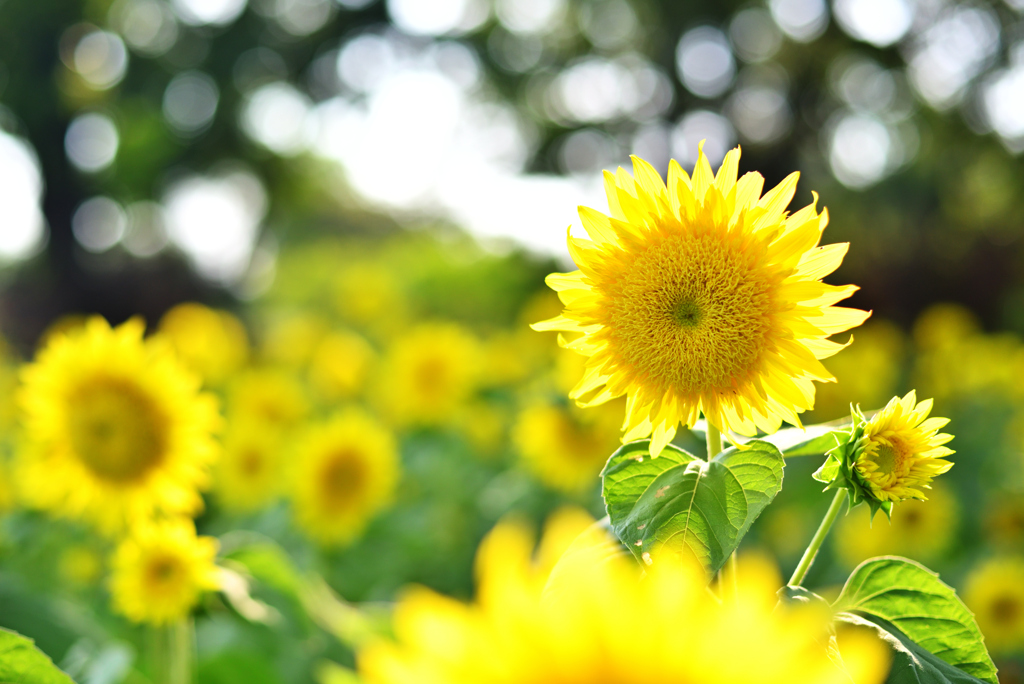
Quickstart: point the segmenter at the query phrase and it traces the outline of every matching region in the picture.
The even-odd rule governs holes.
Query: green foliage
[[[832,432],[837,445],[827,452],[828,456],[825,462],[812,477],[826,484],[825,491],[842,488],[846,489],[850,495],[850,507],[865,503],[870,507],[872,519],[879,510],[891,517],[892,501],[882,502],[875,498],[854,467],[858,445],[863,435],[866,419],[858,409],[854,408],[852,412],[852,423],[847,431]]]
[[[917,650],[924,650],[944,662],[985,681],[997,684],[996,669],[985,648],[982,635],[972,614],[958,597],[953,589],[941,581],[937,575],[914,561],[896,557],[884,557],[865,561],[852,573],[835,605],[838,610],[862,615],[887,631],[886,624],[895,627],[901,643],[913,642]],[[962,681],[961,679],[924,679],[920,681]],[[916,681],[911,679],[894,679],[889,681]]]
[[[602,475],[604,496],[613,529],[620,540],[640,559],[654,547],[664,544],[677,551],[689,550],[713,573],[718,571],[740,543],[755,519],[781,490],[784,460],[778,449],[767,442],[753,441],[740,448],[727,449],[708,462],[670,445],[656,459],[649,455],[649,440],[641,440],[623,446],[612,455]]]
[[[7,684],[73,684],[71,679],[54,665],[50,658],[37,649],[32,640],[8,630],[0,629],[0,682]]]

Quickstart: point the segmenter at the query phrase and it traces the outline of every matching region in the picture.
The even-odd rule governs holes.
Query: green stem
[[[827,512],[818,529],[812,538],[791,578],[788,583],[789,586],[800,586],[814,561],[819,550],[846,501],[848,496],[847,490],[841,488],[837,492]]]
[[[707,457],[708,463],[722,451],[722,441],[721,434],[718,428],[706,421],[706,433]]]
[[[194,646],[194,624],[189,616],[161,626],[151,628],[150,641],[152,648],[152,657],[153,679],[158,684],[192,684],[193,678]]]

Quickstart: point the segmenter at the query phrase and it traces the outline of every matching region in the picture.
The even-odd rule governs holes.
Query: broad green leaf
[[[867,626],[875,629],[893,650],[893,661],[885,684],[980,684],[993,681],[989,679],[980,679],[967,673],[943,660],[912,640],[889,621],[874,615],[854,615],[850,613],[839,613],[837,619],[847,623]]]
[[[49,657],[36,648],[33,641],[14,632],[0,628],[0,682],[7,684],[73,684],[72,679],[55,666]]]
[[[710,463],[670,445],[656,459],[649,455],[649,439],[622,446],[610,459],[602,475],[604,496],[613,529],[620,540],[640,559],[654,547],[664,545],[679,552],[690,551],[713,573],[719,570],[761,512],[781,490],[784,460],[777,448],[764,441],[750,441],[742,449],[730,448],[717,455]]]
[[[939,579],[938,575],[916,562],[898,557],[883,557],[865,561],[853,571],[834,607],[840,611],[851,612],[888,621],[915,643],[943,661],[979,679],[997,684],[996,669],[985,648],[983,637],[971,612],[957,596],[954,590]]]

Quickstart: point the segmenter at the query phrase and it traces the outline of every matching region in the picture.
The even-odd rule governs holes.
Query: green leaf
[[[72,679],[55,666],[49,657],[36,648],[33,641],[14,632],[0,628],[0,682],[7,684],[73,684]]]
[[[954,590],[939,579],[938,575],[916,562],[898,557],[883,557],[865,561],[853,571],[834,606],[838,611],[855,612],[871,619],[878,618],[889,622],[919,646],[948,664],[982,680],[997,684],[996,669],[985,647],[983,637],[971,612],[957,596]]]
[[[625,445],[612,455],[602,475],[605,501],[614,532],[639,560],[653,548],[663,544],[677,551],[689,550],[713,573],[718,571],[736,548],[759,514],[781,490],[784,464],[783,456],[775,446],[763,441],[754,440],[739,448],[730,448],[720,453],[709,463],[669,444],[657,459],[649,455],[649,439]]]
[[[994,680],[977,678],[946,662],[912,640],[890,622],[880,617],[872,615],[859,616],[848,613],[840,613],[835,618],[847,623],[865,626],[875,629],[893,650],[893,661],[885,684],[981,684]]]
[[[770,442],[783,452],[786,458],[826,454],[842,442],[849,434],[849,420],[845,420],[845,425],[838,425],[834,423],[807,426],[803,429],[797,428],[787,428],[760,439]]]

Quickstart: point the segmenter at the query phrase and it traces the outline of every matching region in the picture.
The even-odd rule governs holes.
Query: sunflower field
[[[1016,684],[1024,681],[1024,3],[1007,0],[0,0],[0,683],[26,684]]]

